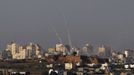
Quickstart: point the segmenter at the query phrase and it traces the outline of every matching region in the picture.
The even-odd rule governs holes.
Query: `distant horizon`
[[[30,41],[32,42],[25,42],[25,43],[14,41],[9,41],[11,42],[7,42],[3,47],[0,48],[3,48],[2,51],[6,49],[6,47],[9,43],[13,42],[19,45],[23,45],[21,46],[26,45],[27,45],[31,43],[39,44],[42,48],[44,52],[44,50],[47,51],[49,47],[50,48],[54,48],[56,45],[56,44],[60,43],[58,42],[56,43],[51,46],[44,48],[45,47],[40,44],[41,43],[34,42]],[[91,44],[92,45],[94,50],[97,51],[98,49],[98,47],[102,46],[100,45],[105,45],[110,47],[114,50],[117,51],[115,50],[119,51],[129,49],[134,50],[134,49],[130,48],[126,48],[122,49],[124,48],[118,49],[116,49],[110,45],[103,43],[99,44],[101,43],[98,44],[86,43],[80,46],[74,46],[73,44],[73,47],[80,48],[82,49],[86,44]],[[68,45],[70,44],[61,43],[61,44]],[[1,51],[1,50],[0,49],[0,51]]]

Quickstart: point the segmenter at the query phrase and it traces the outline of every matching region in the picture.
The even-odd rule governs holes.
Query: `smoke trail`
[[[69,44],[71,49],[72,49],[72,44],[70,32],[69,28],[67,27],[68,23],[65,15],[64,16],[64,12],[61,7],[56,6],[58,11],[60,11],[61,15],[62,17],[63,15],[63,18],[65,25],[64,25],[66,29],[67,33],[68,41]],[[58,33],[57,36],[59,37]],[[60,41],[60,38],[59,39]]]
[[[69,28],[67,27],[68,23],[66,18],[64,14],[64,12],[62,12],[63,18],[64,18],[65,26],[65,27],[67,31],[67,35],[69,44],[72,49],[72,42],[70,32]]]
[[[55,27],[50,24],[50,25],[52,29],[55,33],[58,39],[59,43],[63,43],[62,40]]]

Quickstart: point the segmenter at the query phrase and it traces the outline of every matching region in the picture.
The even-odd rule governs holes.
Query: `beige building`
[[[104,46],[102,46],[98,48],[98,53],[101,54],[99,53],[104,53],[105,51],[105,50]]]
[[[103,56],[104,58],[105,54],[105,48],[103,44],[102,46],[98,47],[98,52],[99,56]]]
[[[22,47],[19,51],[19,52],[13,55],[13,59],[26,59],[28,55],[27,53],[28,53],[26,49]]]
[[[56,52],[60,52],[65,53],[66,49],[66,47],[62,44],[56,44]]]
[[[98,48],[98,53],[100,56],[107,57],[111,57],[112,55],[112,48],[111,47],[106,45],[103,45]]]
[[[48,48],[48,53],[54,53],[55,52],[55,48]]]

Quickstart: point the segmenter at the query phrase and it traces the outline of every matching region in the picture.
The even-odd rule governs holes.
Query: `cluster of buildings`
[[[111,61],[116,62],[134,62],[134,50],[126,49],[127,50],[117,51],[113,50],[110,46],[105,45],[101,45],[97,48],[96,52],[94,48],[91,44],[85,44],[84,47],[80,48],[76,48],[76,47],[71,48],[69,45],[65,45],[60,43],[57,43],[54,47],[50,48],[48,48],[48,50],[43,52],[43,51],[40,45],[39,44],[31,43],[24,45],[20,45],[14,42],[9,42],[11,43],[8,43],[5,50],[3,51],[5,52],[0,52],[0,59],[4,58],[9,59],[29,59],[40,58],[44,58],[46,56],[60,55],[67,56],[75,55],[80,56],[94,56],[96,55],[102,58],[109,58]]]
[[[71,56],[70,54],[67,54],[67,52],[71,52],[67,50],[66,46],[64,46],[63,44],[60,46],[58,46],[60,48],[56,48],[57,46],[55,48],[48,49],[48,52],[46,58],[48,57],[48,61],[49,63],[47,67],[48,68],[50,68],[50,70],[57,70],[57,74],[59,74],[60,70],[57,68],[60,68],[62,64],[62,68],[65,70],[59,75],[72,75],[70,74],[78,75],[82,75],[99,74],[116,75],[129,74],[133,74],[134,72],[134,50],[126,49],[127,50],[117,51],[113,50],[110,46],[105,45],[101,45],[97,48],[96,53],[94,50],[92,45],[88,44],[81,48],[74,48],[70,49],[72,50]],[[50,57],[48,56],[54,55],[58,52],[62,52],[61,55],[58,56],[57,59],[50,62],[50,59],[52,59],[56,58],[56,56]],[[58,63],[53,63],[53,62],[57,62]],[[57,50],[59,49],[60,51]],[[56,68],[55,66],[56,64]]]
[[[91,44],[85,44],[84,47],[80,48],[76,48],[76,47],[71,48],[69,45],[65,45],[60,43],[56,44],[53,48],[48,48],[48,50],[43,52],[43,51],[40,45],[39,44],[31,43],[24,45],[20,45],[14,42],[10,42],[12,43],[7,44],[6,48],[3,53],[0,53],[0,59],[2,59],[2,57],[6,59],[32,59],[39,60],[39,64],[46,64],[43,66],[47,66],[44,68],[47,68],[49,70],[57,70],[58,72],[65,71],[61,73],[63,74],[58,74],[61,75],[71,75],[66,73],[70,72],[74,72],[78,75],[83,75],[85,71],[86,74],[99,73],[105,73],[114,72],[115,68],[116,69],[120,70],[119,69],[123,70],[127,68],[134,70],[134,64],[131,64],[129,63],[134,63],[134,50],[126,49],[128,50],[117,51],[113,50],[110,46],[104,45],[100,45],[97,49],[96,47],[96,52],[94,48]],[[129,65],[126,66],[127,62],[128,63],[130,64]],[[123,66],[121,68],[117,67],[119,66]],[[40,60],[41,58],[41,62]],[[114,69],[111,69],[112,68]]]
[[[69,55],[74,53],[75,51],[77,55],[83,55],[88,56],[93,54],[94,53],[93,46],[90,44],[84,44],[86,45],[82,48],[78,48],[74,47],[72,49],[69,45],[59,44],[61,43],[57,44],[56,45],[54,48],[48,48],[47,53],[50,54],[58,54]]]
[[[41,48],[39,45],[39,44],[30,43],[26,45],[20,45],[14,42],[10,42],[12,43],[7,44],[7,46],[4,52],[6,53],[4,53],[6,58],[17,59],[28,59],[37,58],[41,58],[42,57],[42,53]]]
[[[86,56],[88,57],[93,56],[97,56],[103,58],[108,58],[110,61],[115,62],[121,63],[130,62],[134,62],[134,50],[128,49],[120,51],[117,51],[113,50],[110,46],[104,45],[100,45],[97,49],[96,47],[96,52],[94,48],[91,44],[85,44],[84,47],[80,48],[76,48],[76,47],[71,48],[69,45],[65,45],[60,43],[56,44],[54,47],[50,48],[48,48],[48,50],[43,52],[43,51],[40,45],[35,43],[31,43],[24,45],[20,45],[14,42],[11,42],[7,44],[6,49],[2,52],[0,52],[0,59],[28,59],[43,58],[43,60],[46,56],[50,56],[50,57],[54,55],[67,56],[73,56],[71,55],[78,56]]]
[[[125,50],[120,52],[115,51],[113,52],[112,53],[112,60],[111,58],[112,62],[121,63],[133,63],[134,61],[134,50],[128,49]]]
[[[48,51],[49,54],[66,54],[67,50],[67,49],[64,45],[59,43],[60,44],[55,44],[57,45],[53,48],[49,48]]]

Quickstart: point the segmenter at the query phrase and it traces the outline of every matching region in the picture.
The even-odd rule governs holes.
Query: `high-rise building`
[[[103,45],[98,48],[98,52],[99,56],[105,56],[105,49]]]
[[[30,59],[34,57],[35,53],[35,48],[33,43],[31,43],[26,46],[26,47],[28,54],[28,59]]]
[[[111,57],[112,55],[112,50],[110,46],[103,45],[99,47],[98,50],[98,54],[103,57]]]
[[[13,58],[17,57],[14,55],[19,52],[18,51],[19,45],[14,42],[12,42],[8,44],[6,50],[6,51],[11,53],[12,57]]]
[[[87,55],[88,56],[93,54],[93,46],[90,44],[85,44],[85,45],[82,49],[80,53],[82,54],[80,55]]]
[[[17,44],[13,42],[9,44],[8,43],[6,50],[6,52],[10,52],[11,53],[12,59],[26,59],[39,58],[42,56],[41,51],[41,47],[37,44],[31,43],[28,45],[22,45],[24,46],[20,45]]]
[[[37,58],[41,58],[42,57],[41,50],[41,46],[38,44],[33,45],[35,46],[35,54]]]

